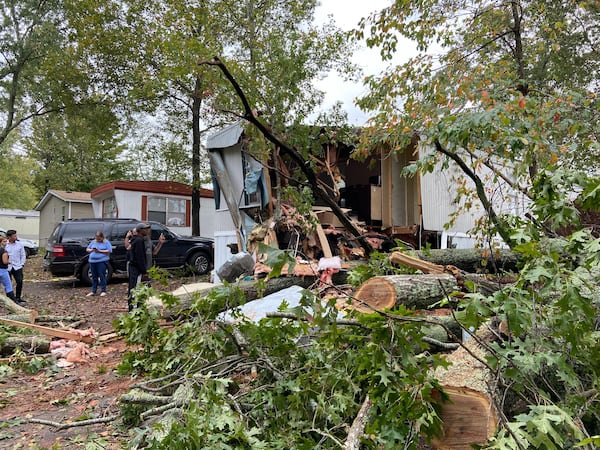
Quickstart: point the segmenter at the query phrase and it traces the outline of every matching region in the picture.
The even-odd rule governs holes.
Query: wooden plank
[[[8,319],[0,318],[0,322],[5,323],[9,325],[35,330],[43,334],[60,338],[84,342],[84,343],[93,344],[96,340],[95,338],[88,336],[81,336],[75,333],[59,330],[53,328],[22,322],[12,320]]]
[[[326,236],[322,227],[320,223],[318,223],[316,229],[317,234],[323,251],[324,257],[331,257],[334,255],[333,254]]]

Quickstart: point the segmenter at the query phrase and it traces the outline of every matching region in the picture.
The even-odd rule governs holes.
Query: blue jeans
[[[11,280],[10,275],[7,269],[0,269],[0,282],[4,287],[6,295],[10,298],[10,293],[12,293],[13,289]]]
[[[106,260],[101,262],[94,262],[90,263],[91,276],[92,282],[92,287],[91,289],[93,293],[96,293],[98,287],[98,283],[100,284],[101,292],[106,292],[107,285],[106,274],[107,268],[107,264]]]

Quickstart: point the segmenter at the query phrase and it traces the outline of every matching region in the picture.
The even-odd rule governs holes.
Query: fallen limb
[[[17,335],[13,336],[9,336],[2,340],[0,347],[0,355],[7,356],[14,354],[15,350],[20,349],[24,352],[30,354],[40,354],[49,352],[50,340],[42,336],[36,336]]]
[[[437,275],[446,273],[451,274],[455,277],[460,288],[463,290],[471,292],[479,292],[485,295],[491,295],[502,287],[501,283],[488,280],[483,275],[479,274],[470,273],[460,269],[453,265],[441,265],[428,261],[423,260],[401,252],[393,252],[390,256],[390,261],[396,265],[404,265],[421,271],[426,274],[433,274]]]
[[[346,441],[343,447],[344,450],[358,450],[360,447],[360,440],[363,435],[367,423],[369,419],[369,415],[372,403],[368,395],[367,395],[361,406],[358,413],[353,422],[348,433]]]
[[[71,327],[75,328],[74,323],[78,322],[85,322],[80,320],[76,317],[68,316],[46,315],[39,315],[34,317],[33,318],[33,322],[38,323],[52,323],[69,322]],[[26,322],[32,323],[32,314],[13,314],[5,316],[2,316],[2,318],[15,321]]]
[[[496,335],[484,326],[479,330],[459,348],[447,356],[447,360],[452,364],[446,368],[438,367],[433,374],[449,397],[449,401],[441,404],[440,417],[443,423],[444,435],[433,441],[437,448],[470,449],[472,444],[483,444],[496,431],[498,423],[498,416],[495,408],[494,393],[489,390],[493,383],[493,373],[485,361],[487,353],[486,347],[492,340],[496,339]]]
[[[20,306],[4,295],[0,293],[0,302],[6,309],[12,313],[29,317],[33,315],[33,317],[37,316],[37,312],[24,307]]]
[[[118,419],[119,417],[118,415],[109,416],[100,418],[64,423],[46,420],[44,419],[37,419],[33,418],[28,420],[29,423],[34,423],[51,426],[59,430],[64,429],[106,423],[111,422]]]

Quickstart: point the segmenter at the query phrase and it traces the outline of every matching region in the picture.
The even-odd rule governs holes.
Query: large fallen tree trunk
[[[498,425],[498,417],[493,399],[494,392],[490,392],[489,387],[494,385],[492,378],[492,372],[485,362],[486,353],[485,344],[495,339],[495,334],[490,331],[488,327],[484,326],[471,338],[467,340],[463,346],[448,355],[446,359],[452,364],[446,368],[439,367],[434,373],[434,377],[438,379],[443,390],[449,397],[449,401],[442,403],[440,414],[443,424],[444,434],[433,442],[437,449],[468,450],[473,448],[471,444],[484,444],[490,436],[494,434]]]
[[[517,271],[518,259],[516,255],[508,250],[500,250],[491,252],[478,249],[434,249],[436,250],[422,251],[417,252],[419,258],[443,266],[451,265],[470,273],[479,273],[483,272],[488,273],[511,272]]]
[[[500,280],[489,280],[482,274],[477,274],[469,273],[459,269],[455,266],[451,265],[441,265],[420,259],[402,252],[393,252],[390,256],[390,261],[396,265],[405,265],[421,271],[427,274],[441,274],[448,273],[453,275],[456,279],[460,288],[468,292],[479,292],[485,295],[491,295],[502,287]],[[466,284],[465,282],[471,282]]]
[[[355,309],[365,312],[369,312],[373,309],[389,309],[399,305],[417,309],[427,309],[439,302],[450,297],[451,293],[460,289],[454,276],[447,274],[427,274],[425,275],[393,275],[374,277],[368,280],[357,289],[353,296],[361,302],[355,302]]]
[[[14,302],[3,294],[0,294],[0,304],[10,312],[14,314],[32,316],[34,319],[38,312],[23,307]]]
[[[260,291],[256,281],[241,281],[232,285],[239,289],[244,293],[245,301],[248,302],[295,285],[305,288],[309,287],[315,283],[316,277],[282,277],[268,280],[266,287],[263,291]],[[187,287],[183,287],[172,293],[179,298],[179,304],[172,307],[165,307],[159,299],[152,299],[150,303],[161,310],[162,317],[166,319],[171,319],[177,316],[183,311],[189,310],[192,303],[197,299],[201,299],[205,298],[215,289],[222,289],[223,285],[214,285],[206,283],[197,284],[197,289],[191,286]],[[240,306],[229,302],[224,309]]]

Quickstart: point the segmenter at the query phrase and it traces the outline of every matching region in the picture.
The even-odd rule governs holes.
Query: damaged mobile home
[[[346,215],[368,239],[373,248],[387,250],[398,239],[417,249],[428,244],[432,248],[472,248],[476,240],[469,233],[484,212],[475,208],[469,212],[457,214],[456,193],[457,170],[446,169],[407,178],[400,173],[417,158],[416,147],[400,152],[383,151],[363,162],[350,158],[355,147],[338,143],[330,143],[322,145],[322,153],[313,161],[318,181]],[[316,200],[312,213],[319,220],[315,236],[304,236],[291,224],[298,220],[293,205],[283,203],[275,207],[278,187],[274,180],[287,177],[289,173],[284,160],[258,161],[249,152],[244,126],[243,122],[235,122],[209,137],[207,143],[212,172],[216,206],[215,251],[215,268],[219,268],[231,255],[232,244],[244,252],[255,238],[252,234],[258,227],[263,229],[260,238],[280,248],[300,249],[299,239],[305,239],[303,252],[309,258],[336,255],[348,258],[365,256],[354,238],[344,231],[344,225],[328,206]],[[492,197],[497,210],[521,215],[522,201],[517,196],[503,192]],[[286,226],[280,227],[282,217]],[[454,214],[452,225],[447,225]]]

